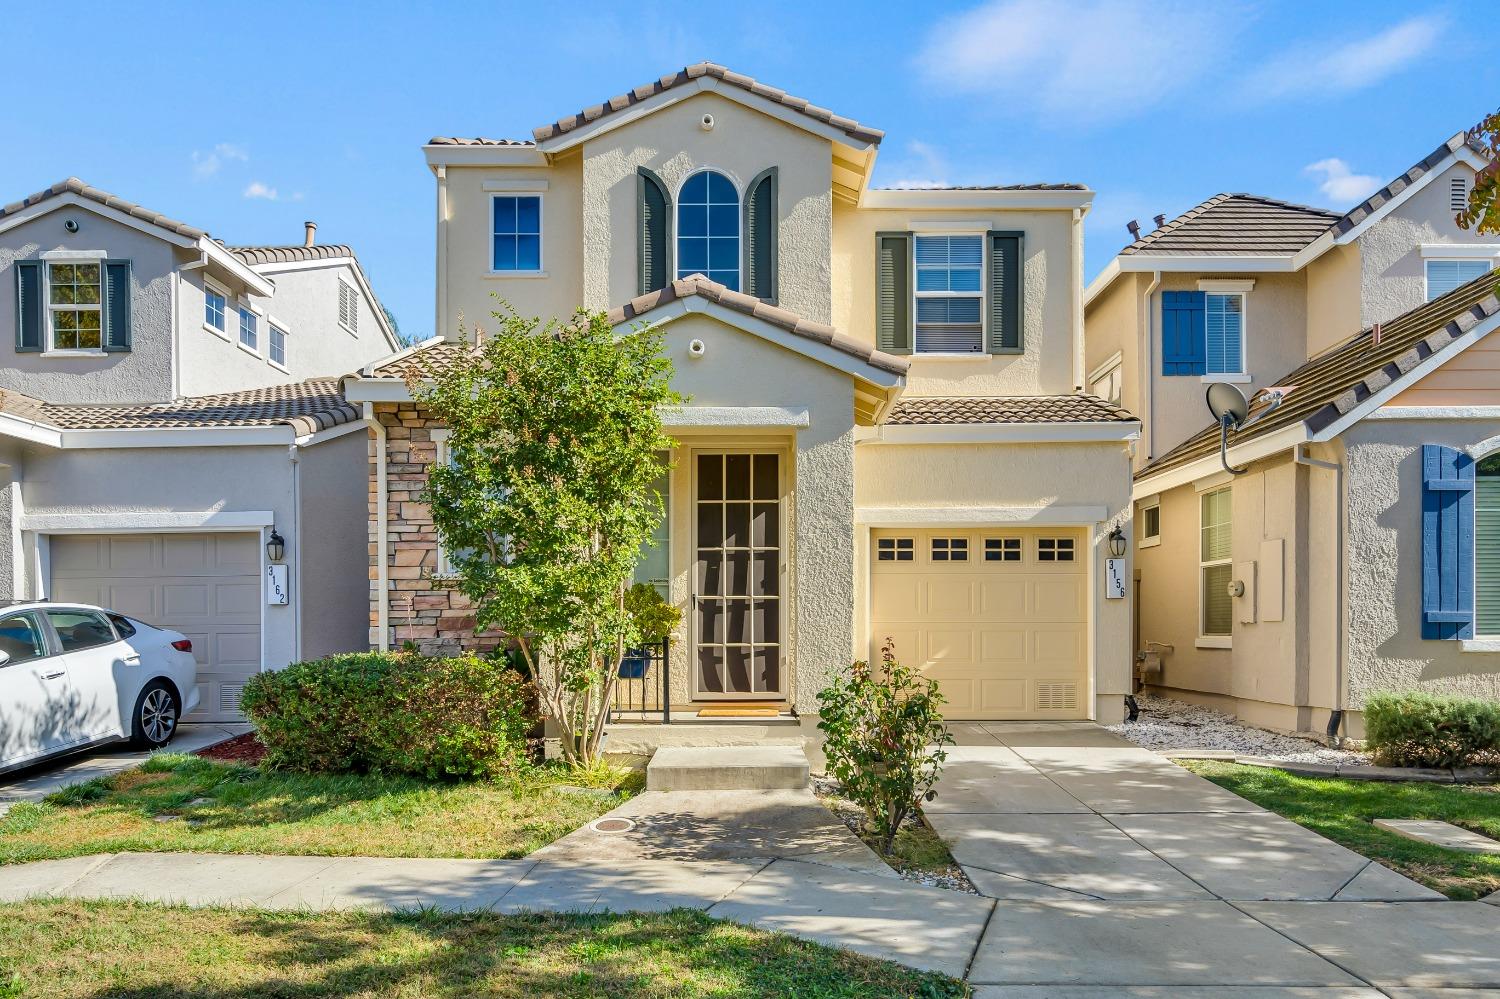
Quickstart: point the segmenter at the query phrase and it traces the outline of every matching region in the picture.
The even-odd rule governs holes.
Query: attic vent
[[[1078,686],[1077,682],[1043,681],[1035,684],[1035,710],[1042,711],[1076,710],[1078,706]]]
[[[1466,178],[1460,176],[1451,179],[1450,200],[1450,208],[1455,212],[1462,212],[1468,209],[1468,188]]]
[[[224,713],[238,713],[242,693],[245,685],[244,683],[225,683],[220,685],[219,692],[219,712]]]
[[[338,318],[339,324],[351,333],[357,333],[358,303],[356,292],[343,281],[338,281],[339,294],[338,309]]]

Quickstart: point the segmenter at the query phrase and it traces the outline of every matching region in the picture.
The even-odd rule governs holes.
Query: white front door
[[[45,625],[35,611],[0,615],[0,649],[9,657],[0,667],[0,767],[64,748],[83,741],[80,713],[70,685],[64,657],[49,642]]]

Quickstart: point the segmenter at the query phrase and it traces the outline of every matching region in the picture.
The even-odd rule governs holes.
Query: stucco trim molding
[[[22,531],[56,534],[79,534],[152,532],[257,530],[275,524],[273,511],[180,511],[44,514],[25,514],[19,519]]]
[[[1459,640],[1460,651],[1464,653],[1500,653],[1500,639],[1489,638],[1487,639],[1477,639]]]
[[[783,407],[738,407],[683,406],[663,408],[660,413],[663,424],[669,426],[749,429],[758,428],[807,428],[811,426],[810,412],[805,408]]]
[[[1420,243],[1420,255],[1424,258],[1447,258],[1486,259],[1500,257],[1500,244]]]
[[[1106,521],[1109,509],[1102,505],[1054,505],[1039,507],[856,507],[855,524],[869,527],[929,527],[1042,524],[1092,525]]]

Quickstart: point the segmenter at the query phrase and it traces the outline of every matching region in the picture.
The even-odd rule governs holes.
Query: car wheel
[[[180,700],[169,684],[161,680],[153,680],[143,689],[137,701],[132,717],[132,744],[141,749],[157,749],[167,744],[175,734],[181,712]]]

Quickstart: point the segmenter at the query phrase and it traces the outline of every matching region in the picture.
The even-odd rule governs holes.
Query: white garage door
[[[200,704],[189,720],[240,721],[239,694],[247,678],[260,670],[260,543],[257,533],[152,534],[53,536],[50,541],[52,598],[97,604],[185,634],[192,642],[198,665]]]
[[[894,642],[897,658],[939,681],[948,719],[1082,718],[1087,716],[1087,610],[1085,536],[1081,530],[1057,528],[998,530],[879,530],[871,532],[871,661],[878,661],[880,647],[888,637]]]

